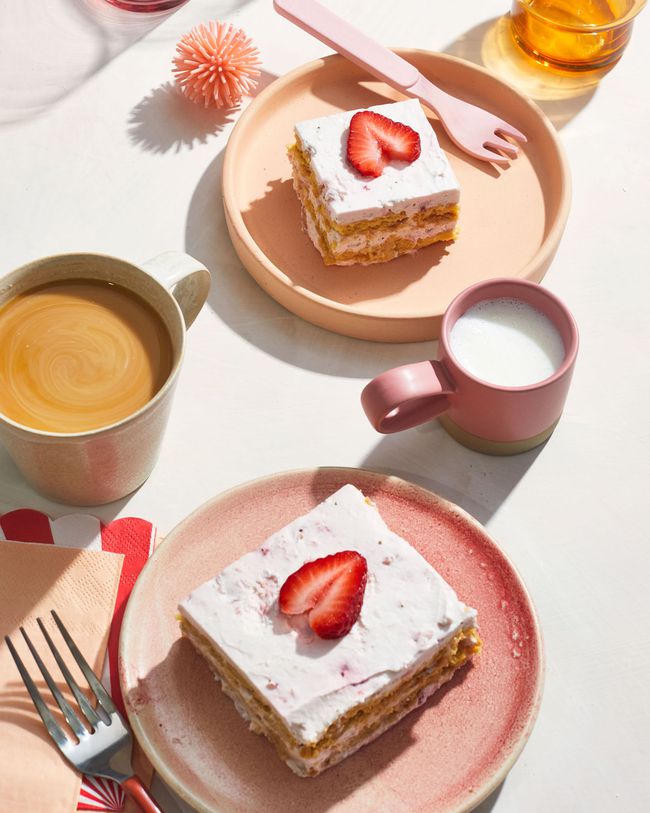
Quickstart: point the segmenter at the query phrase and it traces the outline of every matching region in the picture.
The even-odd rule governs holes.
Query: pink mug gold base
[[[529,451],[545,442],[550,436],[559,422],[559,418],[551,424],[548,428],[533,436],[525,439],[514,441],[496,441],[481,437],[468,432],[459,426],[446,415],[440,415],[438,420],[447,433],[464,446],[470,449],[486,454],[501,456],[514,455]]]

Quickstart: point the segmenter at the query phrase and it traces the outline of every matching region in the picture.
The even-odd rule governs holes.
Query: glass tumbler
[[[511,9],[511,29],[515,42],[528,56],[545,65],[565,71],[580,72],[599,71],[606,72],[612,68],[620,58],[630,39],[634,18],[644,7],[646,0],[514,0]]]

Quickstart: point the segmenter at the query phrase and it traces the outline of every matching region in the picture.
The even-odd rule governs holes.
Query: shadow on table
[[[171,82],[167,82],[154,89],[137,104],[131,111],[128,124],[128,133],[132,143],[146,151],[163,154],[170,151],[179,152],[184,148],[190,149],[196,145],[206,143],[209,136],[216,134],[233,121],[232,110],[205,109],[193,103],[185,97],[179,88]]]
[[[239,112],[237,108],[218,109],[211,107],[207,109],[189,100],[173,82],[168,81],[155,88],[138,103],[131,111],[128,123],[128,134],[133,144],[149,152],[165,154],[170,151],[179,152],[184,148],[191,149],[196,145],[205,144],[209,137],[217,134],[234,121],[235,116]],[[277,77],[273,74],[263,71],[259,79],[256,95]]]
[[[490,813],[496,804],[503,788],[504,782],[501,782],[497,787],[488,797],[475,808],[473,808],[473,813]]]
[[[360,463],[361,467],[388,474],[392,474],[422,486],[461,507],[483,524],[487,523],[505,501],[541,453],[543,445],[523,454],[508,456],[495,456],[485,455],[466,448],[452,439],[436,420],[417,428],[381,437],[380,441]],[[413,472],[431,470],[431,476],[422,476]]]
[[[534,100],[552,122],[556,129],[560,129],[571,120],[587,105],[597,89],[597,84],[588,76],[568,72],[562,73],[545,68],[526,56],[515,43],[510,32],[510,16],[506,15],[485,22],[469,30],[447,46],[442,52],[467,60],[484,67]]]
[[[247,808],[266,813],[325,813],[369,784],[373,799],[383,788],[376,778],[401,758],[409,759],[406,753],[419,744],[413,730],[423,714],[430,713],[469,676],[473,667],[469,664],[461,670],[422,707],[415,710],[377,740],[320,776],[307,780],[296,776],[279,762],[272,745],[262,736],[253,736],[230,700],[223,692],[216,690],[213,677],[205,662],[186,639],[179,639],[172,644],[165,659],[151,670],[129,694],[128,702],[148,731],[160,761],[168,766],[179,780],[217,808],[221,807],[225,798],[240,799],[245,795]],[[194,702],[187,703],[188,691]]]

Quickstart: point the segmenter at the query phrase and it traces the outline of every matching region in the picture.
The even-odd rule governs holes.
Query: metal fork
[[[66,643],[87,681],[97,701],[97,707],[93,708],[74,679],[40,618],[36,620],[79,707],[81,718],[62,694],[23,627],[20,630],[44,678],[66,721],[76,737],[76,741],[65,733],[50,711],[9,637],[5,635],[5,640],[31,698],[50,735],[66,759],[79,771],[85,774],[105,777],[117,781],[145,813],[162,813],[141,782],[134,774],[131,763],[132,741],[131,733],[104,687],[95,675],[77,647],[56,612],[52,609],[51,613]]]
[[[478,159],[498,164],[506,164],[518,154],[518,147],[502,136],[508,136],[523,143],[527,141],[525,135],[509,123],[483,109],[448,94],[421,75],[416,67],[375,41],[314,0],[274,0],[274,7],[277,12],[339,53],[404,94],[417,98],[436,113],[450,138],[463,151]]]

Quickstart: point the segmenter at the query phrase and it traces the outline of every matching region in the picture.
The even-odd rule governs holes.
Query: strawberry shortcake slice
[[[305,121],[295,125],[295,143],[289,149],[294,188],[301,203],[304,229],[327,265],[369,264],[386,261],[437,242],[455,240],[460,189],[452,169],[418,100],[412,99]]]
[[[202,655],[253,731],[266,735],[288,766],[299,776],[315,776],[369,743],[422,703],[481,649],[475,610],[465,605],[432,566],[407,542],[387,527],[374,504],[352,485],[345,485],[308,513],[270,536],[258,549],[241,557],[194,591],[179,606],[182,632]]]

